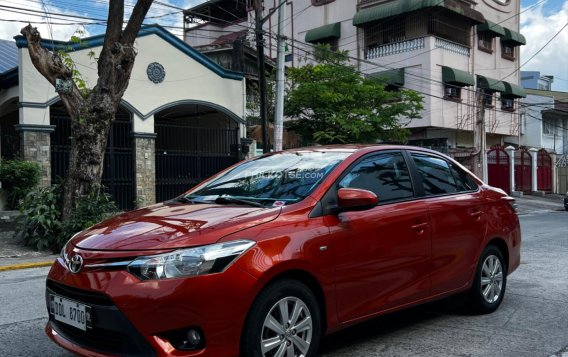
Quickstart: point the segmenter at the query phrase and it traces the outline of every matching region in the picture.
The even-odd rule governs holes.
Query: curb
[[[53,263],[53,261],[44,261],[42,262],[26,263],[10,265],[6,266],[0,266],[0,272],[4,271],[8,271],[15,270],[32,268],[45,267],[51,266]]]

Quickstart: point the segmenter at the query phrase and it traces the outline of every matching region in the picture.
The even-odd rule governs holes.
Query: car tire
[[[488,245],[481,255],[477,265],[473,284],[467,297],[468,306],[473,313],[486,314],[494,312],[501,304],[506,290],[507,274],[507,267],[501,251],[495,245]]]
[[[288,352],[293,351],[293,356],[303,356],[307,357],[316,356],[321,335],[321,316],[317,301],[313,293],[306,285],[294,280],[281,280],[270,284],[258,295],[251,307],[242,333],[241,346],[241,356],[264,357],[274,356],[282,348],[284,355],[289,356]]]

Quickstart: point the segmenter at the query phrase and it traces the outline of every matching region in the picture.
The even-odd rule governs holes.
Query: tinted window
[[[435,157],[422,154],[413,153],[412,156],[419,172],[420,172],[426,196],[453,193],[457,192],[456,182],[448,164],[445,160]]]
[[[473,191],[477,189],[477,186],[471,177],[471,176],[454,165],[450,163],[450,169],[456,184],[457,191],[460,192],[469,191]]]
[[[386,153],[384,154],[374,155],[364,159],[353,167],[349,172],[339,183],[340,188],[358,188],[368,190],[374,192],[379,199],[379,202],[398,200],[413,197],[413,191],[409,173],[407,166],[401,153]]]

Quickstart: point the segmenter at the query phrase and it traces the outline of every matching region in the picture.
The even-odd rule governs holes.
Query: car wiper
[[[244,204],[256,207],[264,207],[264,205],[260,203],[230,196],[224,195],[225,196],[220,196],[215,199],[215,203],[222,204],[229,203],[233,203]]]
[[[197,200],[196,198],[192,197],[185,196],[181,196],[177,198],[177,201],[185,203],[198,204],[206,204],[211,203],[211,201]]]

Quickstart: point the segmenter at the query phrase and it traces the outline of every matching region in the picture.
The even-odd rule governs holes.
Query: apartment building
[[[288,38],[286,60],[287,66],[298,66],[313,60],[313,44],[326,43],[335,49],[348,51],[352,62],[365,75],[384,76],[394,88],[398,86],[418,91],[424,95],[423,118],[405,122],[411,131],[410,142],[443,150],[454,148],[470,148],[474,146],[473,132],[479,108],[476,103],[476,89],[482,88],[488,146],[503,144],[505,137],[519,135],[519,99],[527,95],[519,85],[519,47],[525,44],[525,38],[519,32],[520,0],[287,0],[286,6],[285,34]],[[254,11],[249,0],[237,1],[213,0],[186,11],[185,41],[198,49],[211,53],[218,51],[235,37],[246,47],[254,45]],[[278,6],[280,0],[264,0],[265,29],[265,55],[270,58],[276,58],[277,13],[269,13]],[[225,54],[224,59],[226,66],[229,55]],[[232,54],[233,60],[240,55]]]

